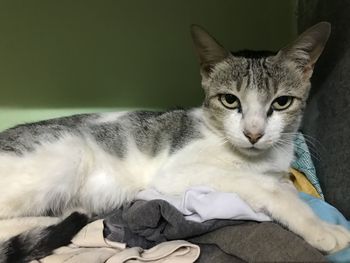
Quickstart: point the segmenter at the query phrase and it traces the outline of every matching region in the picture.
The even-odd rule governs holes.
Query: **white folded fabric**
[[[272,219],[264,213],[259,211],[255,211],[235,193],[218,192],[211,188],[203,186],[189,187],[182,196],[167,196],[153,189],[144,190],[138,193],[136,199],[149,201],[151,200],[158,199],[165,200],[178,209],[184,215],[186,219],[198,222],[202,222],[213,219],[251,220],[258,221],[271,221]]]

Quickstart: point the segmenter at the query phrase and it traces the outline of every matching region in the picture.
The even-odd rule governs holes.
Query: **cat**
[[[296,190],[288,179],[288,172],[293,156],[293,138],[300,125],[309,91],[314,65],[321,54],[330,34],[330,23],[322,22],[302,33],[296,41],[277,52],[267,52],[249,51],[229,52],[202,28],[196,25],[191,26],[191,33],[199,62],[205,98],[201,107],[188,110],[178,109],[164,112],[142,111],[78,115],[20,125],[4,131],[0,135],[0,218],[6,218],[64,213],[69,210],[81,208],[89,213],[102,214],[133,200],[138,191],[149,188],[153,188],[164,194],[173,195],[181,194],[190,186],[205,185],[221,191],[238,193],[254,210],[266,212],[275,220],[306,240],[309,244],[326,253],[335,252],[347,246],[350,241],[350,233],[344,228],[321,221],[304,202],[299,199]]]

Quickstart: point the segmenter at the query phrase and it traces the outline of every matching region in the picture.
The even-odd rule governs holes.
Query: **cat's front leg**
[[[300,199],[296,192],[291,190],[286,184],[277,182],[265,185],[260,181],[261,188],[258,186],[254,186],[253,194],[237,191],[239,195],[249,203],[254,209],[259,210],[263,209],[268,212],[273,219],[285,226],[290,230],[300,236],[311,245],[316,248],[327,253],[332,253],[340,250],[346,247],[350,244],[350,232],[342,226],[333,225],[320,220],[318,217],[306,203]]]
[[[259,174],[253,174],[249,171],[231,170],[209,166],[201,165],[192,165],[187,167],[183,166],[173,170],[156,178],[153,184],[159,191],[170,194],[183,193],[189,186],[202,185],[212,187],[220,191],[237,193],[243,199],[256,211],[266,211],[272,218],[303,238],[311,245],[320,250],[329,253],[337,251],[347,246],[350,242],[350,235],[349,231],[342,227],[329,224],[319,219],[313,212],[310,207],[299,198],[296,191],[290,185],[280,181],[276,177]]]

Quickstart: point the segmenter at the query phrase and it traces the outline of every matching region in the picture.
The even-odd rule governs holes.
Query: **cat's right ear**
[[[210,72],[215,65],[216,64],[224,60],[230,53],[224,49],[214,38],[201,27],[197,25],[191,25],[191,33],[196,52],[199,59],[200,64],[202,73],[206,74],[210,73]]]

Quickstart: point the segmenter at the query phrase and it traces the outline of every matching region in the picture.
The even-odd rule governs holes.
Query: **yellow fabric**
[[[294,185],[297,189],[298,191],[306,193],[318,198],[321,198],[314,186],[311,184],[304,174],[292,168],[290,170],[290,178]]]

